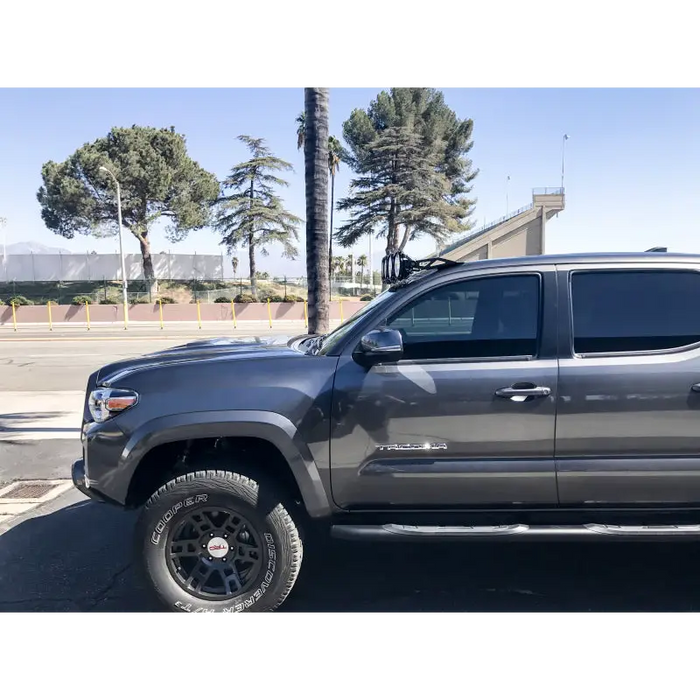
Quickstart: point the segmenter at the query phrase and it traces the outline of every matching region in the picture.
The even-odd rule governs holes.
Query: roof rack
[[[436,268],[440,269],[464,264],[461,262],[438,257],[433,257],[420,260],[414,260],[401,252],[396,252],[385,255],[381,261],[381,279],[384,284],[389,284],[401,281],[407,279],[414,271]]]
[[[662,253],[668,252],[668,251],[667,247],[653,247],[651,248],[646,250],[645,252],[664,252]]]

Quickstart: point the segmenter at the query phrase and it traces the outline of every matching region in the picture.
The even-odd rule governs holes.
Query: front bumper
[[[90,486],[85,473],[85,466],[84,459],[80,458],[72,464],[71,474],[74,487],[82,493],[93,500],[100,503],[115,503],[109,499]]]

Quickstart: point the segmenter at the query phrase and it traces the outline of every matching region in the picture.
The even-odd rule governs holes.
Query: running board
[[[523,524],[488,526],[422,526],[387,524],[385,525],[334,525],[331,529],[332,536],[339,539],[350,540],[395,541],[399,540],[414,541],[493,539],[576,540],[606,539],[611,540],[653,540],[681,538],[700,538],[700,525],[641,525],[637,526],[592,524],[559,526],[530,526]]]

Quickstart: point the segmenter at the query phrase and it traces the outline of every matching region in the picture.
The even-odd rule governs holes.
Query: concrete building
[[[543,254],[545,249],[546,222],[565,208],[564,188],[542,188],[533,190],[532,203],[462,238],[436,253],[441,257],[453,260],[464,261],[492,258],[516,257]]]

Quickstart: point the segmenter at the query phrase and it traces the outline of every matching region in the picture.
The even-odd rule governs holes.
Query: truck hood
[[[301,345],[310,335],[297,336],[227,337],[202,339],[135,358],[120,361],[106,365],[97,372],[96,385],[108,386],[118,380],[122,380],[133,373],[162,366],[215,360],[269,358],[276,356],[302,355],[304,351]]]

